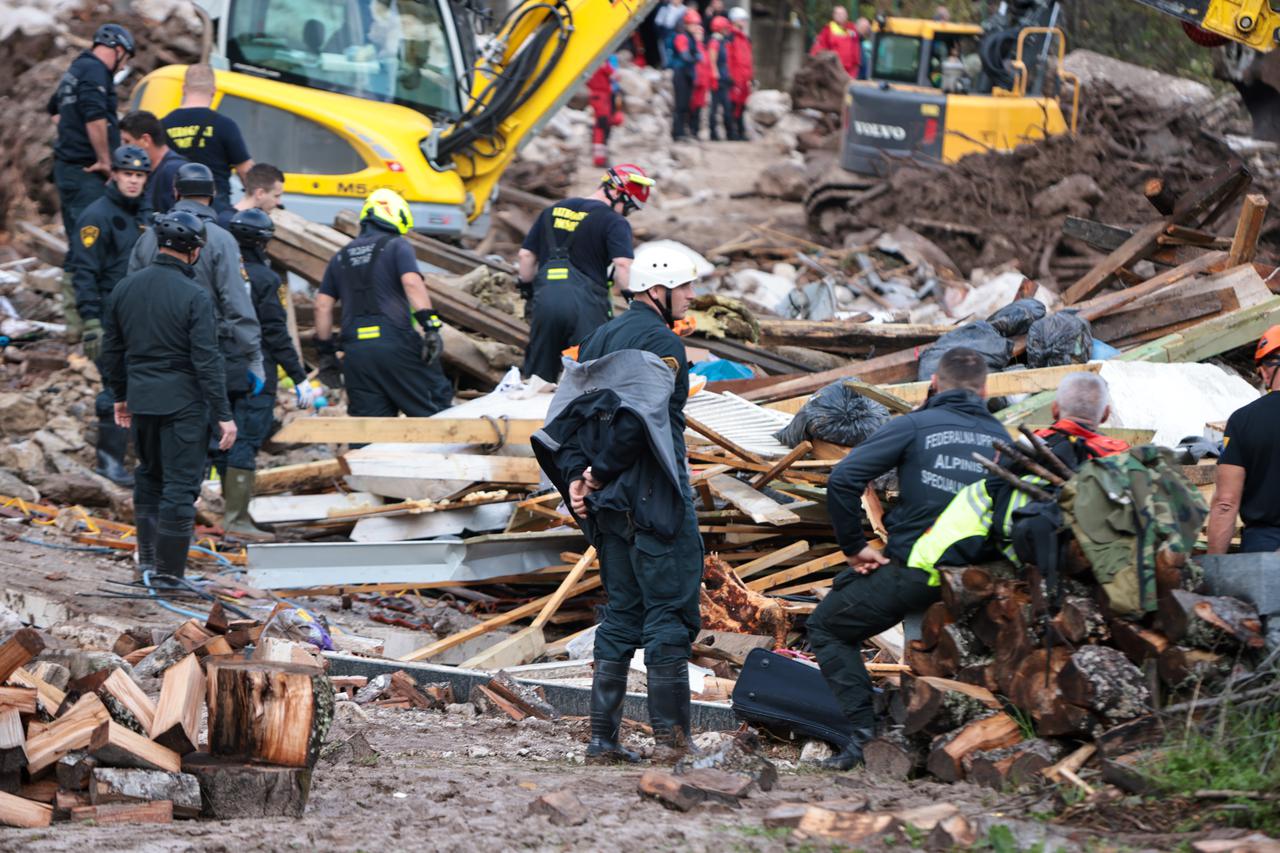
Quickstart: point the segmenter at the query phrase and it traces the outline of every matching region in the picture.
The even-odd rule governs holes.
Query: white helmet
[[[698,278],[695,262],[686,254],[675,248],[660,245],[640,247],[630,267],[628,291],[633,294],[640,294],[656,287],[675,288],[694,281]]]
[[[749,14],[746,10],[739,6],[735,6],[728,10],[728,16],[730,20],[736,23],[744,23],[750,18]]]

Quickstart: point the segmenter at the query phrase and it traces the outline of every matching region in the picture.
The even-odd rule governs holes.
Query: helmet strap
[[[1280,376],[1280,360],[1274,360],[1268,359],[1258,365],[1260,375],[1264,382],[1264,385],[1267,391],[1276,390],[1276,381],[1278,376]],[[1266,372],[1270,370],[1269,374]]]
[[[659,306],[661,315],[668,327],[674,326],[674,320],[672,310],[672,288],[667,287],[663,287],[665,294],[665,304]],[[655,303],[657,302],[655,297]]]
[[[623,209],[621,215],[628,216],[633,212],[640,209],[639,205],[635,201],[628,193],[622,192],[614,183],[610,182],[604,185],[604,192],[612,208],[620,199],[623,205]]]

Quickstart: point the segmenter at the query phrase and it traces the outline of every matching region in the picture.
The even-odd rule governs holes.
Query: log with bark
[[[243,761],[253,760],[293,767],[313,767],[333,717],[334,695],[332,686],[319,668],[295,664],[211,658],[208,667],[208,731],[210,752],[214,755]]]
[[[924,767],[924,753],[901,730],[892,729],[864,744],[863,750],[866,772],[872,775],[895,779],[908,779]]]
[[[712,554],[704,559],[703,582],[700,593],[700,608],[703,629],[772,636],[777,649],[785,646],[789,624],[787,616],[778,600],[748,588],[727,563]]]
[[[203,753],[194,753],[185,757],[182,763],[182,772],[196,777],[199,782],[203,817],[226,820],[262,817],[302,817],[309,796],[312,770],[306,767],[267,766],[240,762]]]
[[[1010,746],[1024,739],[1019,726],[1012,717],[1002,712],[994,712],[974,720],[959,729],[937,738],[931,746],[926,766],[930,773],[942,781],[953,782],[964,778],[963,759],[970,753],[995,749]]]
[[[937,735],[953,730],[999,706],[998,700],[988,690],[956,681],[933,677],[904,678],[901,690],[908,696],[903,732],[908,735],[922,734]]]
[[[967,778],[974,783],[998,790],[1020,787],[1039,778],[1043,771],[1060,758],[1063,752],[1062,746],[1053,741],[1037,738],[1003,748],[972,753],[965,758],[964,764]]]
[[[1088,709],[1112,723],[1118,723],[1151,712],[1151,697],[1141,670],[1127,659],[1120,650],[1109,647],[1092,645],[1082,647],[1074,652],[1058,674],[1058,684],[1061,695],[1068,702]]]
[[[1089,711],[1066,701],[1058,685],[1058,675],[1071,659],[1071,650],[1060,646],[1051,649],[1037,648],[1021,660],[1010,683],[1009,699],[1014,705],[1030,715],[1035,722],[1037,733],[1044,736],[1063,736],[1085,733],[1093,722]]]
[[[1158,617],[1165,636],[1171,641],[1196,648],[1211,650],[1220,649],[1229,650],[1241,645],[1251,649],[1261,649],[1264,644],[1259,616],[1255,608],[1240,600],[1226,596],[1205,596],[1179,589],[1174,589],[1159,599]]]

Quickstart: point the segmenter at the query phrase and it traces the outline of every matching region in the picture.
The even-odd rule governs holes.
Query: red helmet
[[[686,25],[702,25],[702,20],[701,16],[696,10],[690,9],[686,12],[683,20]]]
[[[728,18],[721,15],[712,18],[710,28],[713,33],[721,33],[728,32],[732,26]]]
[[[1259,340],[1255,352],[1255,362],[1260,362],[1272,356],[1280,356],[1280,325],[1275,325],[1266,330]]]
[[[614,202],[619,197],[623,198],[625,212],[635,211],[648,201],[651,190],[655,183],[639,166],[632,164],[619,164],[609,169],[602,178],[606,194]]]

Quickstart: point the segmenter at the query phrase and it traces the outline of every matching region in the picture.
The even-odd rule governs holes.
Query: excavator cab
[[[983,55],[993,38],[979,25],[887,17],[879,22],[872,44],[871,79],[851,81],[845,97],[841,165],[846,170],[865,175],[883,175],[894,159],[921,157],[951,164],[969,153],[1010,150],[1024,142],[1074,130],[1079,92],[1076,86],[1076,104],[1068,123],[1055,97],[1045,97],[1050,46],[1057,45],[1058,70],[1066,47],[1060,29],[1028,26],[1014,33],[1016,51],[1008,62],[994,63]]]

